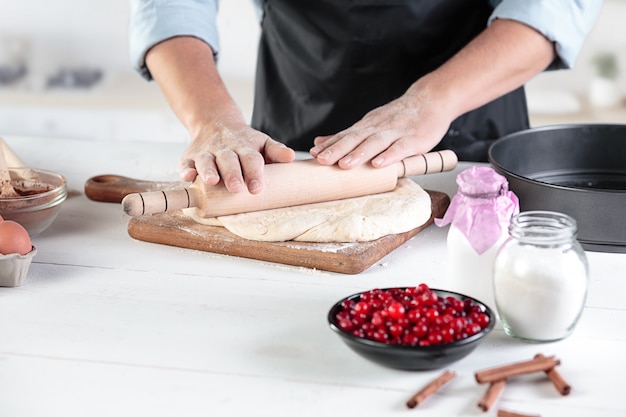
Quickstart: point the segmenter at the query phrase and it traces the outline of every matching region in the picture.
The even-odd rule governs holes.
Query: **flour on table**
[[[347,242],[371,241],[387,235],[406,232],[427,223],[431,216],[431,202],[429,194],[413,181],[407,178],[402,178],[395,189],[389,192],[354,198],[282,208],[211,218],[201,218],[198,208],[184,209],[184,213],[198,223],[214,226],[223,226],[235,235],[251,240],[262,241]]]

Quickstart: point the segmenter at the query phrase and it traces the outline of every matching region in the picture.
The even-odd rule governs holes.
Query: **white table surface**
[[[626,255],[588,252],[591,275],[586,308],[574,335],[560,342],[536,345],[513,341],[498,326],[475,352],[450,366],[459,376],[417,409],[407,410],[405,400],[442,371],[406,372],[381,367],[354,354],[327,326],[326,315],[333,302],[357,291],[377,287],[414,285],[424,282],[438,289],[444,284],[446,228],[430,227],[359,275],[342,275],[136,241],[127,235],[128,218],[117,204],[97,203],[85,198],[82,187],[89,176],[110,173],[151,180],[177,180],[176,164],[184,145],[12,137],[4,138],[29,166],[58,171],[67,177],[71,194],[53,225],[33,241],[38,250],[25,285],[15,288],[0,288],[0,417],[196,416],[383,416],[417,414],[424,416],[464,416],[495,415],[496,407],[551,416],[626,416],[626,398],[623,393],[626,364]],[[484,414],[476,406],[486,387],[475,382],[473,372],[496,365],[529,359],[539,352],[556,355],[563,363],[558,369],[573,387],[571,395],[560,397],[546,378],[537,374],[511,379],[495,408]],[[455,175],[468,165],[462,163],[454,172],[415,178],[424,188],[455,194]]]

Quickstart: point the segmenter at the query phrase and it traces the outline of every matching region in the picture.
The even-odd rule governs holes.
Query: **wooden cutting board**
[[[135,217],[131,218],[128,225],[128,234],[137,240],[227,255],[347,274],[356,274],[365,270],[433,223],[435,217],[442,217],[451,201],[445,193],[426,190],[431,197],[433,214],[428,222],[421,226],[405,233],[389,235],[370,242],[341,243],[275,242],[260,242],[241,238],[221,227],[201,225],[183,215],[180,211]]]

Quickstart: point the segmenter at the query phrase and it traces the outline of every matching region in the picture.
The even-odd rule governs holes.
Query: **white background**
[[[187,141],[187,134],[168,108],[155,84],[146,82],[132,70],[129,57],[127,34],[129,15],[129,2],[122,0],[0,0],[0,67],[23,57],[29,69],[29,76],[16,86],[0,87],[0,135],[14,134],[93,139],[176,141]],[[600,17],[580,54],[575,70],[544,73],[528,84],[531,111],[561,113],[577,109],[579,97],[585,100],[593,74],[592,58],[599,50],[617,53],[621,72],[617,89],[626,97],[626,0],[606,0]],[[251,0],[223,0],[220,5],[219,24],[222,46],[219,65],[226,82],[247,118],[251,115],[253,79],[256,56],[256,43],[259,31],[257,18]],[[105,75],[104,81],[90,91],[45,91],[45,79],[63,67],[101,69]]]

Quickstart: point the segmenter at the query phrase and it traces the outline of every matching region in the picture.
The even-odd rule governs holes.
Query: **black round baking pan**
[[[532,128],[505,136],[494,143],[489,150],[489,161],[495,170],[507,178],[510,189],[520,198],[520,211],[547,210],[565,213],[575,218],[578,224],[578,240],[585,249],[592,251],[626,253],[626,124],[568,124]]]

